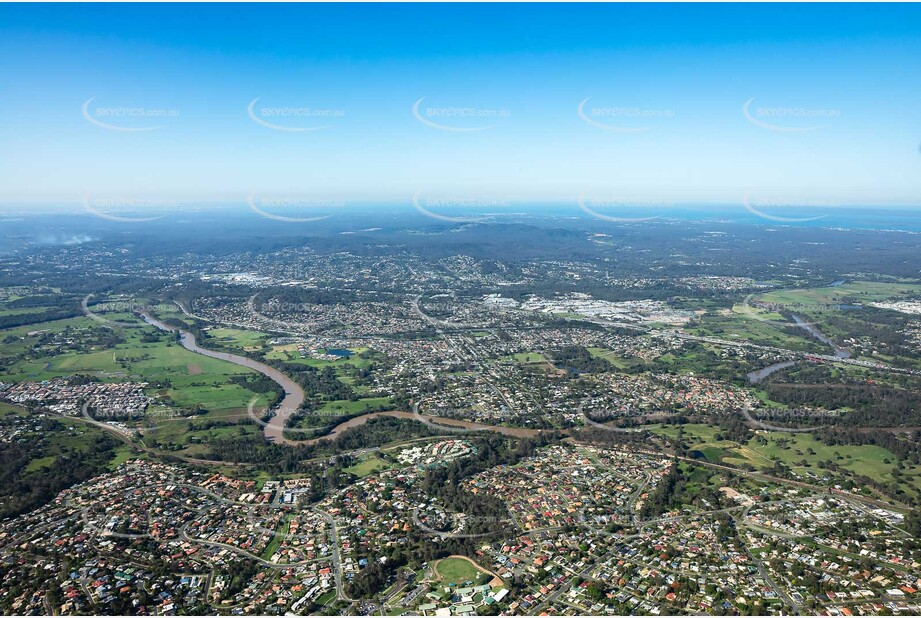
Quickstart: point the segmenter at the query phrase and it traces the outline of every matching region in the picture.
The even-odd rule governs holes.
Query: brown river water
[[[263,433],[268,440],[291,445],[316,443],[322,440],[333,439],[342,432],[361,425],[376,417],[385,416],[418,420],[434,428],[461,429],[473,431],[492,431],[505,435],[516,437],[531,437],[538,434],[540,430],[489,425],[404,411],[390,411],[370,413],[350,419],[338,425],[328,435],[307,440],[292,440],[284,437],[284,428],[288,419],[304,402],[305,394],[302,388],[284,373],[270,366],[250,358],[230,353],[212,350],[199,346],[193,334],[165,323],[147,314],[142,314],[146,322],[164,331],[180,333],[180,344],[187,350],[209,357],[227,361],[256,371],[275,381],[283,388],[285,395],[276,412],[264,427]]]

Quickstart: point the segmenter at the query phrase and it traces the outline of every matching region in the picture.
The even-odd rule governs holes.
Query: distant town
[[[846,245],[800,245],[801,257],[779,266],[747,251],[749,229],[706,234],[720,223],[701,222],[697,257],[727,255],[702,266],[666,265],[651,250],[633,252],[637,261],[613,267],[606,242],[639,242],[627,230],[599,236],[570,222],[586,244],[541,257],[463,253],[501,224],[424,226],[379,237],[382,255],[364,255],[357,235],[336,235],[330,252],[307,243],[263,252],[166,251],[142,260],[135,254],[145,235],[128,248],[106,242],[44,247],[0,258],[0,440],[5,466],[0,517],[0,607],[9,614],[248,615],[872,615],[921,613],[921,417],[921,356],[917,345],[921,280],[887,262],[864,265],[875,273],[841,274],[839,264]],[[557,230],[558,221],[533,220],[526,235]],[[891,232],[863,233],[868,242],[889,243]],[[689,233],[663,222],[662,235]],[[31,271],[28,286],[16,274]]]

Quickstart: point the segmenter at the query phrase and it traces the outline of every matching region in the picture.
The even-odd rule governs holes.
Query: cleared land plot
[[[338,412],[342,414],[351,414],[373,409],[389,404],[391,400],[389,397],[372,397],[370,398],[363,398],[356,401],[344,400],[337,400],[326,403],[320,410],[324,412]]]
[[[645,365],[645,360],[634,357],[625,357],[614,351],[605,348],[589,347],[588,350],[593,357],[601,358],[607,361],[619,369],[625,369],[633,367]]]
[[[378,409],[391,403],[391,399],[387,397],[360,398],[356,401],[346,400],[338,400],[327,402],[314,413],[306,413],[302,419],[297,423],[297,427],[304,428],[315,428],[324,427],[336,421],[336,418]]]

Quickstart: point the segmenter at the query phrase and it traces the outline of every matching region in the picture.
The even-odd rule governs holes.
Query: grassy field
[[[770,303],[802,305],[817,305],[859,302],[863,303],[916,296],[921,292],[921,285],[906,283],[854,281],[845,283],[839,286],[830,287],[779,290],[757,295],[754,300]]]
[[[168,319],[179,320],[192,327],[195,323],[195,320],[185,315],[177,305],[169,303],[171,304],[157,304],[155,312],[156,316],[162,320]]]
[[[878,301],[917,298],[921,295],[921,285],[901,282],[880,282],[852,281],[835,287],[807,288],[771,291],[755,296],[755,301],[775,303],[797,313],[807,320],[816,324],[823,333],[834,341],[841,342],[853,337],[865,335],[886,338],[892,334],[887,326],[872,325],[868,320],[873,320],[866,310],[848,310],[838,305],[862,305],[867,309],[871,309],[867,304]],[[887,363],[899,362],[921,366],[914,354],[903,354],[901,358],[880,353],[868,354],[864,351],[861,357],[865,360]],[[733,311],[753,313],[759,317],[784,321],[778,314],[767,314],[755,308],[739,305]],[[757,321],[753,316],[752,321]]]
[[[547,362],[547,358],[540,353],[534,352],[528,352],[526,353],[518,353],[511,356],[511,360],[517,363],[524,364],[542,363]]]
[[[704,467],[684,462],[679,463],[679,469],[686,480],[684,491],[686,495],[692,496],[696,493],[705,488],[718,488],[725,480],[724,476]]]
[[[94,324],[89,320],[84,318],[72,318],[22,326],[0,330],[0,357],[14,357],[24,352],[39,341],[42,333],[60,333],[69,327],[76,327],[89,330]]]
[[[439,560],[434,567],[436,571],[443,583],[451,583],[461,585],[469,581],[477,582],[480,576],[486,574],[470,561],[464,558],[456,557],[450,557]]]
[[[14,302],[30,296],[41,296],[58,293],[60,291],[50,288],[41,287],[31,288],[24,288],[4,288],[0,289],[0,317],[19,316],[33,316],[58,308],[51,304],[44,304],[32,307],[16,306],[9,306]]]
[[[27,315],[42,313],[48,309],[47,307],[34,307],[30,308],[6,308],[0,309],[0,316]]]
[[[152,327],[147,327],[121,330],[125,341],[107,349],[98,349],[90,345],[81,350],[68,350],[57,354],[50,350],[42,350],[36,354],[25,350],[37,341],[38,335],[28,336],[30,326],[0,331],[0,335],[26,339],[3,345],[0,354],[24,355],[0,375],[0,381],[38,381],[81,373],[93,375],[105,381],[132,380],[170,384],[156,393],[171,399],[177,406],[186,407],[199,404],[210,410],[216,410],[245,407],[254,393],[233,383],[231,377],[252,373],[249,369],[222,360],[209,358],[186,350],[173,341],[171,337]],[[69,327],[75,339],[79,339],[82,332],[88,335],[100,327],[90,319],[81,317],[43,324],[41,329],[60,333]],[[142,341],[146,337],[156,337],[155,341]]]
[[[212,328],[207,330],[209,337],[214,339],[226,346],[246,351],[252,351],[261,350],[269,338],[266,334],[254,331],[228,328]]]
[[[346,400],[338,400],[327,402],[314,413],[307,413],[295,426],[303,429],[324,427],[335,421],[336,417],[350,415],[378,409],[379,407],[389,405],[392,400],[388,397],[369,397],[360,399],[356,401]]]
[[[147,445],[164,447],[172,450],[177,449],[180,454],[191,456],[201,455],[210,450],[208,444],[216,439],[240,436],[255,436],[261,432],[260,426],[250,422],[240,423],[248,418],[244,409],[229,409],[231,410],[210,411],[206,414],[172,419],[157,419],[155,426],[144,430],[144,440]],[[203,424],[210,421],[217,421],[235,423],[231,425],[205,428]]]
[[[390,464],[381,458],[371,456],[350,467],[344,469],[344,471],[355,475],[359,477],[365,477],[379,470],[387,468]]]
[[[736,340],[808,352],[826,352],[827,348],[803,331],[801,336],[796,330],[794,334],[788,334],[782,326],[758,319],[784,322],[782,316],[765,312],[758,312],[756,309],[739,305],[728,311],[721,311],[717,313],[709,313],[701,317],[697,323],[685,329],[688,333],[701,336],[711,336],[729,340]]]
[[[173,419],[151,416],[148,421],[156,425],[145,433],[145,439],[173,448],[182,446],[186,455],[205,450],[201,445],[221,436],[257,432],[255,425],[189,430],[189,424],[215,420],[235,422],[246,417],[246,406],[255,397],[257,407],[266,406],[267,398],[233,382],[235,377],[254,373],[249,369],[228,362],[199,355],[184,349],[169,335],[147,325],[136,328],[123,328],[116,331],[125,340],[112,346],[93,344],[101,335],[111,336],[113,331],[86,316],[59,321],[7,329],[0,332],[0,355],[17,358],[0,376],[0,381],[39,381],[81,373],[94,376],[104,381],[141,381],[151,383],[148,394],[158,398],[158,403],[150,410],[187,410],[200,405],[206,412],[188,419]],[[65,348],[53,345],[37,347],[42,336],[55,333],[64,334],[71,343]],[[126,321],[132,316],[105,312],[105,318]]]
[[[739,447],[738,443],[728,440],[716,439],[720,429],[709,425],[699,424],[687,424],[683,426],[684,440],[690,450],[696,450],[702,452],[708,462],[718,463],[729,450]],[[650,425],[646,428],[657,434],[675,438],[678,433],[678,425]]]
[[[46,450],[45,454],[40,453],[25,466],[24,473],[30,473],[39,472],[43,469],[51,466],[60,456],[69,457],[77,453],[88,453],[88,436],[101,435],[103,431],[76,420],[63,418],[58,421],[65,428],[61,431],[46,435]],[[29,412],[23,408],[6,403],[0,402],[0,418],[11,416],[28,416]],[[116,458],[121,456],[121,449],[131,454],[127,446],[116,450]]]
[[[158,398],[154,412],[181,412],[200,407],[198,415],[154,414],[144,423],[144,438],[147,443],[190,455],[207,451],[209,442],[223,437],[258,433],[258,425],[237,422],[246,419],[246,407],[252,400],[259,409],[267,404],[267,396],[255,393],[236,383],[234,379],[254,372],[235,364],[189,352],[180,346],[172,336],[144,323],[135,315],[121,309],[126,302],[138,306],[156,306],[156,313],[162,318],[183,318],[178,308],[138,299],[118,299],[118,303],[93,298],[90,308],[95,314],[113,322],[131,322],[139,326],[115,328],[87,316],[0,331],[0,355],[16,359],[0,376],[0,381],[39,381],[81,373],[94,376],[104,381],[142,381],[151,383],[147,393]],[[353,370],[371,364],[379,355],[366,348],[354,348],[352,357],[334,361],[300,359],[296,349],[287,346],[275,349],[269,356],[300,362],[320,368],[332,365],[345,383],[354,383]],[[208,335],[226,346],[249,351],[264,349],[268,336],[259,332],[233,328],[213,328]],[[359,413],[389,403],[389,398],[368,397],[355,401],[337,401],[326,403],[322,412],[339,415]],[[237,424],[230,426],[206,426],[213,422]],[[357,384],[356,391],[360,394],[366,387]]]
[[[894,479],[893,473],[898,467],[898,458],[886,449],[871,445],[843,445],[829,446],[807,433],[792,434],[777,432],[761,432],[745,444],[717,438],[720,428],[699,424],[688,424],[684,426],[684,440],[690,451],[700,451],[709,462],[736,465],[748,464],[759,470],[771,469],[777,460],[805,477],[817,478],[830,474],[827,464],[833,464],[842,470],[857,475],[865,476],[885,484],[892,483]],[[921,496],[921,469],[909,468],[902,471],[901,478],[904,486]],[[650,425],[649,429],[655,433],[675,437],[679,428],[673,425]]]
[[[148,457],[143,453],[136,453],[126,446],[116,449],[114,458],[109,463],[109,468],[113,470],[123,463],[133,459],[145,459]]]
[[[352,414],[389,404],[391,400],[389,397],[372,397],[368,398],[363,398],[356,401],[344,400],[339,400],[328,402],[319,409],[323,412],[337,412],[341,414]]]
[[[25,409],[2,402],[0,402],[0,419],[9,415],[25,416],[29,413],[24,410]]]
[[[644,365],[645,363],[642,359],[636,358],[629,358],[622,356],[611,350],[605,348],[589,347],[588,350],[592,356],[604,359],[619,369],[626,369],[632,367]]]
[[[264,550],[261,556],[264,560],[270,560],[271,558],[278,549],[288,533],[290,525],[291,515],[288,515],[281,523],[275,534]]]
[[[57,456],[51,455],[49,456],[43,457],[30,460],[28,465],[24,468],[26,473],[35,472],[41,469],[51,467],[57,459]]]

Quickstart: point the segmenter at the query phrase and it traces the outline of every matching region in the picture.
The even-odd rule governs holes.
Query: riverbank
[[[271,419],[264,426],[263,431],[265,438],[276,443],[297,444],[299,442],[286,439],[284,435],[284,428],[289,417],[299,409],[305,400],[305,394],[302,388],[284,373],[270,366],[250,358],[231,353],[212,350],[199,346],[194,335],[177,327],[166,324],[145,312],[141,314],[145,322],[167,332],[178,332],[180,336],[179,342],[185,349],[205,356],[230,362],[256,371],[264,375],[281,386],[285,394]]]
[[[362,425],[375,417],[386,416],[416,420],[438,430],[491,431],[513,437],[532,437],[538,434],[540,430],[490,425],[455,419],[431,416],[415,412],[397,411],[375,412],[352,418],[336,426],[327,435],[304,440],[294,440],[285,437],[284,430],[288,420],[301,406],[306,398],[302,388],[289,377],[277,369],[253,359],[235,354],[207,349],[199,346],[193,334],[174,326],[168,325],[146,313],[141,313],[145,322],[167,332],[178,332],[180,336],[180,343],[185,349],[209,357],[227,361],[256,371],[275,381],[283,388],[285,395],[271,418],[264,426],[263,435],[272,442],[294,446],[315,444],[321,441],[334,439],[343,432]]]
[[[810,335],[829,346],[834,350],[834,357],[842,359],[847,359],[851,357],[850,351],[840,348],[834,341],[819,330],[813,324],[794,314],[793,318],[797,326],[809,333]]]
[[[321,441],[334,439],[340,434],[348,430],[362,425],[375,418],[387,416],[418,421],[436,430],[461,431],[489,431],[512,437],[523,438],[537,436],[541,430],[533,429],[484,424],[443,417],[428,415],[416,412],[398,411],[380,411],[357,416],[337,425],[326,435],[302,441],[288,441],[295,444],[315,444]]]

